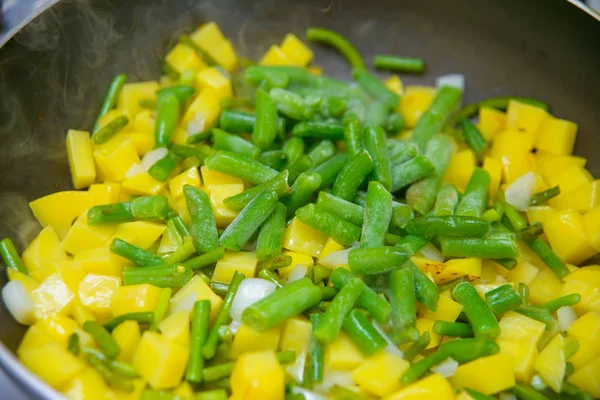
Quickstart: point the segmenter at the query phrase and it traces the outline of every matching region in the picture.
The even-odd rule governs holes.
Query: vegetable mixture
[[[68,130],[66,142],[74,189],[51,194],[29,203],[43,229],[20,256],[9,238],[0,243],[10,282],[2,289],[3,302],[17,321],[29,327],[16,353],[25,366],[69,399],[258,399],[525,399],[586,399],[600,396],[600,267],[587,261],[600,251],[600,183],[585,169],[586,159],[572,155],[578,125],[552,116],[543,101],[517,97],[496,97],[460,107],[465,79],[457,75],[440,77],[436,86],[404,86],[396,74],[382,81],[367,70],[364,59],[348,40],[326,29],[308,28],[306,40],[335,47],[353,67],[351,84],[322,76],[309,47],[291,33],[267,51],[259,63],[240,58],[215,23],[208,23],[179,41],[165,58],[165,74],[157,81],[130,83],[125,75],[114,77],[92,131]],[[380,54],[374,60],[374,67],[409,73],[423,72],[424,60]]]

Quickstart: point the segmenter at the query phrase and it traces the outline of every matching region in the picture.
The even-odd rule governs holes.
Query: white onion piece
[[[451,358],[447,358],[445,361],[430,369],[434,372],[438,373],[447,378],[452,377],[455,373],[458,367],[458,362]]]
[[[136,163],[134,163],[127,171],[125,174],[125,178],[130,179],[134,177],[143,173],[147,172],[148,168],[145,168],[142,164]]]
[[[169,316],[179,311],[184,311],[191,312],[194,306],[197,297],[197,293],[193,292],[195,293],[191,293],[177,302],[175,305],[171,301],[171,306],[169,310]]]
[[[435,261],[442,262],[444,261],[444,257],[440,251],[432,244],[428,243],[419,250],[418,255],[419,253],[422,257]]]
[[[465,79],[464,75],[460,74],[450,74],[448,75],[439,76],[436,80],[436,86],[438,89],[444,86],[449,86],[457,88],[464,92],[465,88]]]
[[[141,161],[142,166],[147,170],[158,161],[165,157],[168,153],[167,148],[163,147],[154,149],[145,154]]]
[[[348,258],[349,252],[354,248],[347,248],[349,249],[340,250],[329,254],[325,257],[319,260],[319,264],[332,269],[336,268],[339,266],[348,264]]]
[[[289,283],[299,280],[306,276],[308,269],[307,265],[303,264],[296,264],[287,276],[286,280]]]
[[[263,279],[257,278],[251,278],[242,280],[231,305],[230,314],[231,318],[235,321],[241,321],[241,317],[244,310],[251,305],[272,293],[276,290],[276,285],[273,283]]]
[[[189,135],[193,135],[204,131],[206,122],[206,119],[204,114],[200,112],[196,112],[192,120],[190,120],[187,126],[187,132]]]
[[[354,386],[355,382],[352,377],[351,371],[326,371],[323,378],[322,382],[314,385],[313,388],[314,390],[319,392],[328,393],[333,386],[338,385],[343,387]]]
[[[7,283],[2,290],[2,297],[6,307],[17,322],[22,324],[29,325],[35,322],[34,313],[34,303],[30,294],[23,283],[15,280]]]
[[[403,358],[403,351],[399,349],[379,324],[375,321],[373,321],[373,325],[377,331],[381,334],[387,343],[387,347],[383,350],[390,354],[396,356]]]
[[[547,386],[543,379],[542,379],[540,375],[534,375],[531,380],[531,386],[535,389],[539,391],[544,391],[547,387]]]
[[[527,211],[532,197],[536,189],[536,180],[534,172],[529,172],[522,175],[518,178],[510,185],[506,188],[505,194],[506,202],[508,203],[520,211]]]
[[[327,400],[327,397],[320,394],[298,386],[293,386],[291,390],[292,394],[299,394],[303,396],[304,400]]]
[[[565,306],[558,309],[557,312],[559,327],[561,331],[566,331],[574,323],[577,318],[577,315],[573,308],[569,306]]]
[[[234,335],[238,332],[237,331],[241,325],[241,322],[236,321],[232,321],[229,325],[229,329],[230,329],[233,335]]]

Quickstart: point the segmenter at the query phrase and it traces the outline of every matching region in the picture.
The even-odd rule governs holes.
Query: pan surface
[[[376,53],[394,53],[426,59],[427,71],[423,76],[402,76],[404,83],[433,84],[436,76],[459,72],[466,77],[466,103],[495,95],[518,95],[538,98],[551,104],[553,114],[580,124],[576,153],[588,159],[588,167],[595,176],[600,176],[599,148],[600,64],[600,22],[565,0],[448,0],[385,0],[370,2],[356,0],[260,1],[226,0],[195,1],[191,0],[64,0],[44,11],[0,49],[0,229],[0,237],[12,237],[20,252],[41,229],[27,208],[28,201],[59,190],[69,190],[71,186],[64,141],[65,132],[70,128],[87,130],[91,126],[111,78],[118,73],[127,73],[130,81],[154,79],[160,74],[162,57],[180,33],[190,31],[202,23],[214,20],[232,40],[240,55],[257,59],[272,44],[291,31],[302,38],[307,26],[324,26],[340,32],[350,39],[369,61]],[[34,398],[57,398],[55,393],[25,370],[12,356],[25,331],[10,316],[2,303],[0,311],[0,365]],[[314,46],[316,62],[329,74],[342,79],[349,79],[349,68],[342,58],[329,49]],[[0,284],[7,278],[1,273]]]

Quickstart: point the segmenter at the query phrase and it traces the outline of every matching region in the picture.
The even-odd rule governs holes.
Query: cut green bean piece
[[[544,204],[549,200],[557,196],[561,193],[559,186],[555,186],[541,192],[535,193],[532,197],[530,203],[531,206],[535,206]]]
[[[267,181],[275,177],[279,172],[249,157],[234,153],[225,151],[217,151],[206,159],[206,166],[211,169],[230,175],[237,177],[252,184],[258,185]]]
[[[530,241],[535,239],[543,233],[543,227],[542,223],[538,222],[534,222],[534,223],[530,225],[523,229],[516,231],[515,233],[518,239],[525,241]]]
[[[361,311],[357,309],[353,309],[344,320],[342,327],[349,337],[365,355],[369,356],[386,347],[387,343],[385,339]]]
[[[359,227],[345,220],[327,212],[319,208],[314,204],[309,204],[296,211],[296,217],[301,221],[314,229],[325,234],[343,246],[350,246],[359,239],[361,231]]]
[[[190,145],[170,144],[168,149],[174,154],[184,158],[188,158],[193,157],[200,161],[200,163],[204,163],[207,157],[211,155],[214,151],[211,147],[203,143],[199,143],[194,145]]]
[[[392,185],[392,176],[391,165],[388,151],[385,131],[381,127],[378,126],[374,127],[368,127],[364,129],[363,135],[365,147],[373,161],[372,179],[381,183],[386,189],[390,190]]]
[[[381,102],[377,101],[373,101],[367,106],[364,121],[364,126],[369,127],[379,126],[383,127],[386,125],[388,116],[388,106]]]
[[[155,126],[155,139],[156,147],[163,147],[168,145],[178,124],[180,115],[180,102],[176,95],[170,93],[166,93],[158,98]]]
[[[517,231],[527,228],[527,222],[521,213],[515,208],[510,204],[502,201],[502,207],[505,215],[508,219],[514,230]]]
[[[455,287],[452,293],[454,298],[463,306],[463,310],[471,324],[475,337],[480,338],[496,338],[500,333],[500,328],[497,320],[492,311],[481,298],[474,287],[469,282],[462,282]]]
[[[252,136],[252,140],[254,145],[263,150],[269,147],[275,139],[277,135],[277,108],[275,103],[268,93],[260,89],[256,91],[256,120]]]
[[[133,391],[133,382],[129,379],[125,379],[114,372],[104,360],[102,353],[99,352],[94,349],[84,348],[83,352],[87,361],[100,375],[103,379],[111,385],[124,391],[129,392]]]
[[[429,344],[431,339],[429,332],[425,331],[412,345],[405,350],[403,356],[406,361],[412,362],[416,356],[420,354]]]
[[[311,158],[307,155],[302,155],[293,163],[288,166],[287,170],[289,174],[288,179],[289,184],[293,184],[299,175],[304,172],[309,171],[313,166],[313,162]]]
[[[365,212],[363,207],[324,191],[320,191],[318,196],[317,205],[318,207],[351,223],[357,226],[363,226],[364,212]]]
[[[112,359],[117,357],[120,353],[121,349],[119,345],[107,330],[101,325],[93,321],[89,320],[83,323],[83,328],[85,332],[89,333],[98,345],[102,351],[107,357]]]
[[[266,261],[271,260],[280,255],[281,255],[283,238],[286,222],[286,207],[279,202],[271,214],[261,227],[260,230],[257,241],[256,256],[259,261]]]
[[[415,295],[418,300],[431,311],[436,311],[440,291],[436,285],[418,268],[411,261],[403,268],[409,268],[413,272],[413,276],[415,288]]]
[[[273,283],[279,288],[283,287],[283,283],[277,274],[272,271],[268,269],[264,268],[259,272],[258,277],[269,281]]]
[[[387,110],[391,110],[396,108],[400,102],[400,97],[395,93],[390,90],[375,76],[363,68],[354,68],[352,71],[352,77],[364,91],[386,106]]]
[[[107,330],[111,331],[121,324],[126,321],[135,321],[141,324],[150,324],[154,323],[154,312],[150,311],[140,311],[142,312],[137,312],[122,314],[106,321],[103,326]]]
[[[228,132],[237,133],[253,133],[254,127],[256,120],[256,115],[253,113],[241,111],[227,110],[223,110],[219,120],[219,126],[224,130]]]
[[[525,400],[549,400],[549,398],[540,392],[529,386],[521,384],[517,384],[512,388],[512,392],[520,399]]]
[[[406,232],[427,238],[431,238],[439,236],[450,237],[480,237],[485,235],[489,229],[489,223],[483,219],[464,216],[425,216],[412,219],[406,227]]]
[[[287,208],[287,217],[291,217],[295,214],[296,210],[305,205],[310,201],[314,194],[320,187],[322,180],[319,174],[312,172],[303,172],[297,179],[291,187],[291,195],[282,200]]]
[[[546,325],[546,331],[552,332],[557,325],[557,321],[553,318],[551,312],[546,308],[533,305],[523,305],[515,310],[516,312],[543,323]]]
[[[354,45],[341,35],[333,31],[323,28],[312,27],[307,29],[306,36],[308,41],[325,44],[333,47],[345,57],[353,68],[364,68],[365,66],[362,57]]]
[[[259,148],[250,142],[238,136],[229,133],[219,128],[213,128],[212,133],[213,141],[215,150],[224,150],[243,155],[254,159],[258,158],[261,152]]]
[[[158,325],[165,317],[170,307],[170,300],[173,293],[173,289],[168,287],[166,288],[162,288],[158,301],[153,314],[154,315],[154,319],[148,329],[156,332],[159,330]]]
[[[181,106],[184,106],[187,101],[195,94],[196,90],[194,87],[187,85],[175,85],[171,86],[165,87],[156,92],[156,94],[159,99],[166,94],[171,94],[175,95],[178,99]]]
[[[443,255],[446,257],[477,257],[499,259],[515,259],[518,255],[518,250],[514,234],[491,234],[480,238],[470,238],[448,237],[441,238],[440,241]]]
[[[225,205],[232,210],[238,211],[243,209],[247,204],[259,194],[268,190],[274,190],[280,199],[291,194],[291,189],[288,184],[289,173],[286,169],[276,176],[262,184],[250,188],[239,194],[229,197],[224,200]]]
[[[278,171],[280,171],[286,166],[287,162],[287,155],[281,150],[274,150],[270,151],[266,151],[261,154],[258,159],[261,163],[270,167]]]
[[[165,265],[163,266],[157,266],[142,268],[129,268],[123,272],[123,285],[127,286],[128,285],[149,284],[163,288],[181,288],[191,279],[194,272],[182,266],[174,265]]]
[[[420,236],[416,235],[411,235],[409,234],[402,239],[396,246],[397,247],[409,253],[411,256],[416,254],[419,250],[429,242],[429,240]]]
[[[390,229],[393,228],[400,231],[406,228],[407,224],[414,218],[414,214],[411,207],[403,203],[393,202],[392,207],[392,214],[390,224]]]
[[[191,185],[185,185],[183,191],[191,220],[191,225],[190,232],[194,245],[198,252],[207,252],[215,249],[220,246],[216,224],[209,197],[205,192]]]
[[[193,310],[194,310],[191,325],[190,354],[185,376],[186,380],[190,382],[197,383],[202,382],[202,374],[204,366],[204,360],[202,352],[203,347],[207,338],[210,322],[210,300],[203,300],[195,302]]]
[[[111,252],[127,259],[143,267],[148,267],[161,265],[165,263],[162,258],[143,249],[118,238],[115,238],[110,245]]]
[[[498,316],[515,309],[522,305],[523,300],[520,294],[509,284],[505,284],[491,290],[485,294],[485,300],[491,310]]]
[[[392,320],[394,328],[398,331],[402,331],[414,327],[416,323],[416,313],[415,290],[414,279],[412,269],[408,268],[402,268],[391,271],[389,276],[390,300],[392,307]]]
[[[340,173],[348,161],[347,155],[343,153],[339,153],[334,156],[317,167],[313,168],[312,172],[318,173],[321,177],[321,182],[320,189],[331,187],[334,183],[337,177]]]
[[[0,243],[0,254],[4,262],[7,267],[12,268],[26,275],[28,275],[27,271],[11,239],[5,237]]]
[[[345,125],[344,136],[345,143],[348,156],[351,159],[360,154],[364,150],[363,139],[363,135],[361,127],[359,121],[353,120]]]
[[[465,386],[464,390],[468,393],[469,396],[475,400],[493,400],[497,399],[495,397],[486,395],[473,389],[467,388]]]
[[[468,119],[464,119],[462,122],[463,135],[467,143],[471,148],[474,152],[477,158],[480,159],[485,151],[489,148],[488,144],[485,140],[477,127]]]
[[[412,364],[406,372],[400,377],[400,381],[402,385],[407,385],[417,380],[426,373],[432,368],[446,360],[448,356],[446,352],[437,351],[428,355]]]
[[[394,71],[403,72],[420,73],[424,71],[425,65],[424,60],[416,58],[388,55],[376,55],[373,64],[375,68],[381,69],[385,69]]]
[[[316,167],[326,161],[332,157],[336,154],[337,150],[335,146],[332,141],[328,140],[321,141],[314,147],[308,152],[308,156],[313,160],[313,166]]]
[[[543,307],[547,309],[548,311],[553,312],[557,311],[561,307],[573,306],[577,304],[581,301],[581,295],[577,293],[566,295],[552,300],[546,303]]]
[[[297,137],[292,137],[286,141],[283,146],[282,149],[287,156],[287,160],[288,164],[292,164],[298,160],[304,153],[305,146],[304,142],[301,138]]]
[[[176,264],[178,265],[190,259],[196,252],[196,250],[192,240],[189,236],[184,238],[183,243],[173,252],[164,258],[166,264]]]
[[[101,106],[97,117],[93,127],[92,132],[96,132],[98,130],[98,126],[99,120],[115,107],[118,97],[128,77],[124,74],[119,74],[114,77],[109,86],[107,93]]]
[[[80,336],[76,331],[69,336],[67,344],[67,350],[72,354],[76,356],[78,356],[80,352],[81,348]]]
[[[131,201],[131,212],[134,218],[149,221],[166,220],[171,210],[167,197],[161,195],[159,196],[145,196],[139,197]]]
[[[325,352],[325,346],[312,335],[309,346],[308,363],[308,377],[311,383],[317,383],[322,382],[324,376]],[[314,332],[314,330],[321,320],[322,314],[311,314],[310,319]]]
[[[473,337],[473,330],[470,324],[458,322],[451,322],[438,320],[434,322],[433,328],[433,332],[437,334],[442,336],[461,337]]]
[[[299,137],[313,138],[317,139],[340,140],[344,139],[344,126],[337,123],[322,121],[304,121],[296,124],[292,130],[293,135]]]
[[[356,274],[378,274],[391,271],[399,268],[409,259],[410,255],[406,252],[396,247],[384,246],[379,247],[367,248],[356,248],[351,250],[348,257],[349,267],[352,272]]]
[[[272,88],[269,93],[269,95],[274,102],[278,111],[282,114],[292,119],[296,120],[313,119],[315,111],[302,96],[287,90],[280,88]]]
[[[413,183],[430,176],[435,173],[434,165],[430,162],[428,158],[422,155],[419,155],[411,159],[400,164],[397,164],[392,167],[392,180],[391,191],[395,192],[408,186]]]
[[[490,182],[491,178],[489,172],[483,169],[478,167],[473,172],[465,190],[465,192],[456,209],[456,215],[463,216],[480,217],[487,207]]]
[[[102,127],[93,133],[92,139],[95,144],[102,144],[106,142],[122,129],[130,122],[128,117],[122,115],[115,118]]]
[[[419,154],[419,150],[417,145],[413,140],[408,140],[388,139],[387,144],[390,161],[393,166],[403,163],[415,157]]]
[[[554,273],[561,280],[565,277],[570,274],[570,273],[564,262],[559,258],[555,251],[548,246],[542,239],[538,238],[531,241],[527,242],[527,244],[533,252],[537,254],[544,262]]]
[[[364,219],[360,240],[361,247],[374,247],[383,246],[384,242],[384,236],[388,229],[392,215],[392,196],[381,183],[375,181],[371,181],[368,186],[367,197],[367,202],[365,210]]]
[[[172,152],[168,152],[166,156],[159,160],[149,168],[148,173],[155,179],[162,182],[166,182],[176,167],[181,158]]]
[[[194,258],[188,260],[182,264],[186,269],[196,270],[201,269],[215,263],[219,260],[224,256],[224,247],[219,247],[208,251]]]
[[[455,109],[459,103],[463,92],[457,88],[449,86],[443,86],[438,92],[428,110],[422,115],[413,131],[412,138],[418,145],[421,150],[425,150],[428,142],[435,134],[440,132],[446,121],[451,114]]]
[[[358,189],[362,183],[371,172],[374,166],[373,160],[371,156],[368,152],[363,150],[352,158],[350,160],[343,168],[337,177],[334,183],[331,191],[332,195],[336,196],[347,201],[352,201],[356,195]]]
[[[455,209],[459,201],[459,196],[458,192],[456,188],[453,184],[444,184],[441,188],[436,197],[436,200],[433,211],[434,215],[439,216],[448,216],[454,214]]]

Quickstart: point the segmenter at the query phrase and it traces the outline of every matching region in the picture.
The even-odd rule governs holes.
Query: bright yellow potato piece
[[[51,263],[48,269],[49,271],[53,271],[47,276],[49,276],[53,273],[57,273],[61,279],[69,289],[75,293],[81,280],[85,277],[86,273],[82,266],[79,262],[70,260],[62,260],[60,261],[56,261]],[[41,281],[46,278],[45,276],[43,279],[38,279]],[[33,273],[40,271],[39,270]]]
[[[201,166],[201,174],[204,185],[210,192],[212,186],[216,185],[237,184],[242,184],[243,186],[243,181],[239,178],[217,171],[208,169],[206,166]]]
[[[533,375],[533,363],[538,354],[537,348],[534,343],[527,340],[519,340],[497,339],[497,342],[500,348],[500,353],[505,354],[511,357],[513,365],[513,371],[517,380],[524,382],[529,382]]]
[[[206,68],[206,65],[198,54],[193,49],[186,45],[179,42],[166,56],[165,59],[166,63],[181,75],[185,71],[191,69],[200,70]]]
[[[600,312],[596,311],[591,311],[586,313],[580,317],[568,328],[567,333],[571,336],[578,338],[590,339],[595,340],[600,340]]]
[[[567,378],[567,381],[575,385],[581,389],[590,393],[595,398],[600,397],[600,381],[598,378],[600,375],[600,357],[589,363],[584,367],[575,371],[575,373]]]
[[[464,192],[467,184],[477,164],[475,155],[472,149],[468,148],[457,152],[452,156],[448,167],[444,176],[444,182],[455,184],[459,191]]]
[[[284,370],[277,359],[274,351],[265,351],[261,352],[244,353],[238,358],[231,376],[231,386],[232,394],[231,399],[248,400],[252,399],[271,400],[283,400],[285,396],[285,374]]]
[[[38,348],[47,344],[52,343],[56,343],[55,338],[51,336],[43,326],[41,322],[37,322],[29,327],[26,332],[18,347],[17,352],[18,356],[20,357],[21,352],[26,350]]]
[[[62,247],[69,253],[75,255],[82,251],[101,247],[105,246],[115,231],[115,225],[104,225],[90,226],[87,222],[87,209],[77,219],[64,238],[61,243]]]
[[[157,252],[160,256],[161,255],[173,252],[178,248],[180,244],[177,237],[173,233],[171,230],[166,230],[164,234],[161,239]]]
[[[559,333],[551,340],[549,344],[544,347],[536,358],[533,364],[534,368],[542,378],[546,384],[552,388],[556,393],[560,393],[565,375],[566,361],[564,351],[564,337]]]
[[[526,152],[528,153],[516,154],[508,154],[501,157],[503,182],[507,184],[510,184],[518,178],[526,173],[534,171],[535,167],[535,159],[532,153]]]
[[[282,278],[286,278],[289,274],[295,267],[297,265],[306,265],[307,267],[311,267],[314,265],[314,261],[312,257],[308,255],[292,251],[287,250],[283,250],[281,255],[287,255],[291,257],[292,261],[290,265],[286,267],[280,268],[279,267],[278,272]]]
[[[454,259],[443,262],[437,262],[417,257],[412,257],[413,262],[424,272],[430,272],[432,275],[436,284],[444,283],[461,277],[465,276],[472,280],[473,280],[481,276],[481,267],[482,263],[480,258],[475,257]]]
[[[128,83],[124,85],[117,99],[117,109],[126,110],[132,118],[135,118],[138,113],[143,110],[139,103],[141,99],[150,100],[156,100],[156,91],[159,90],[159,84],[155,81],[144,82]]]
[[[538,222],[543,224],[551,217],[555,215],[558,212],[553,208],[549,206],[545,205],[543,206],[533,206],[529,207],[526,213],[529,223],[532,224]]]
[[[346,249],[345,248],[345,247],[338,243],[336,241],[329,237],[326,241],[320,253],[319,254],[318,259],[320,260],[324,258],[328,255],[335,252]]]
[[[600,266],[587,266],[581,268],[564,278],[564,286],[562,290],[562,295],[577,293],[581,294],[581,301],[573,307],[580,313],[583,313],[589,311],[600,311]]]
[[[568,168],[559,173],[554,176],[546,178],[548,182],[551,186],[559,186],[560,188],[561,194],[553,199],[553,201],[558,201],[576,189],[585,184],[593,181],[592,174],[583,167],[575,165]]]
[[[313,54],[312,50],[308,47],[300,40],[293,34],[289,33],[284,38],[281,45],[281,50],[285,55],[288,60],[294,65],[304,67],[308,65],[313,58]]]
[[[116,238],[126,241],[136,246],[147,249],[165,232],[166,226],[163,224],[145,221],[135,221],[133,222],[128,222],[117,225],[117,229],[113,236],[111,237],[110,242]]]
[[[513,369],[512,360],[510,356],[502,353],[499,353],[494,355],[480,358],[459,366],[450,380],[454,387],[460,388],[467,387],[488,395],[494,394],[512,387],[516,384]]]
[[[49,343],[39,347],[21,350],[19,356],[23,364],[30,370],[54,388],[59,389],[67,383],[85,368],[85,364],[65,348],[57,343]],[[51,367],[48,366],[51,361]]]
[[[411,366],[409,362],[395,355],[390,354],[384,351],[380,351],[368,359],[352,372],[352,377],[357,384],[363,389],[376,396],[385,396],[401,388],[398,378]]]
[[[111,307],[113,300],[121,285],[121,281],[120,277],[89,274],[80,282],[78,289],[78,294],[82,304],[91,311],[101,317],[108,318],[113,311]]]
[[[258,261],[254,252],[248,252],[242,251],[238,252],[226,251],[224,255],[217,263],[211,280],[214,282],[230,283],[236,270],[241,273],[246,277],[250,278],[254,277]]]
[[[210,201],[217,226],[221,228],[227,227],[235,218],[240,212],[229,209],[224,203],[224,200],[229,197],[242,193],[244,190],[244,184],[224,184],[222,185],[211,185],[210,190]]]
[[[185,310],[192,314],[194,302],[202,300],[209,300],[211,303],[211,308],[210,313],[211,321],[214,321],[221,307],[223,301],[200,277],[196,275],[181,289],[172,297],[169,314],[172,314],[181,310]]]
[[[190,35],[190,39],[197,45],[201,48],[206,51],[215,49],[222,45],[222,43],[226,40],[218,26],[215,22],[210,22],[205,24],[204,24]]]
[[[392,75],[384,81],[385,86],[391,91],[395,93],[395,94],[402,95],[404,90],[403,88],[403,84],[399,76],[397,75]]]
[[[122,182],[122,189],[130,194],[146,196],[151,196],[159,194],[162,191],[166,184],[153,178],[149,173],[145,172],[134,176],[134,177],[126,179]]]
[[[73,293],[61,279],[59,274],[53,274],[44,280],[32,293],[32,297],[35,308],[35,316],[38,320],[55,313],[61,312],[67,315],[75,297]]]
[[[488,157],[484,157],[483,164],[482,168],[487,171],[490,175],[489,198],[490,203],[495,200],[500,184],[502,180],[502,173],[503,167],[501,161],[494,158]]]
[[[98,173],[102,180],[106,180],[120,182],[124,181],[126,172],[131,168],[133,164],[140,163],[140,159],[138,155],[137,150],[131,139],[124,137],[119,138],[114,138],[106,143],[96,148],[93,153]]]
[[[111,333],[116,342],[120,345],[121,351],[118,356],[118,359],[124,361],[131,362],[137,349],[141,336],[140,328],[137,322],[132,320],[121,322]]]
[[[286,229],[284,234],[283,247],[286,249],[313,257],[317,257],[322,249],[327,239],[327,236],[303,223],[301,221],[294,217]]]
[[[74,130],[68,130],[66,139],[67,151],[73,185],[75,189],[82,189],[91,185],[96,180],[96,172],[92,150],[92,144],[89,132]]]
[[[280,345],[281,350],[292,350],[296,352],[296,360],[292,363],[285,366],[287,373],[298,381],[302,380],[307,355],[309,348],[310,341],[312,330],[312,326],[310,322],[305,319],[298,317],[288,319],[288,320],[283,323]]]
[[[549,218],[544,224],[544,230],[551,246],[561,259],[567,263],[578,264],[586,260],[596,253],[595,249],[589,245],[585,233],[583,219],[579,212],[571,210],[564,210]]]
[[[183,187],[186,185],[190,185],[199,188],[201,185],[200,175],[196,166],[194,166],[174,177],[169,181],[169,190],[172,196],[176,198],[183,194]]]
[[[491,156],[497,159],[501,159],[503,156],[512,155],[521,155],[529,152],[533,149],[534,143],[531,138],[526,133],[513,129],[505,129],[497,134],[491,148]]]
[[[271,45],[271,46],[263,56],[259,62],[259,65],[271,66],[284,65],[293,65],[293,63],[282,50],[279,46],[275,45]]]
[[[58,314],[53,314],[45,317],[38,322],[38,326],[51,336],[54,341],[66,346],[69,336],[74,332],[79,329],[78,324],[72,319],[64,315]]]
[[[536,169],[548,183],[552,178],[557,176],[561,173],[573,166],[585,167],[587,161],[585,158],[573,156],[557,155],[542,151],[537,151],[535,156],[536,162]]]
[[[550,153],[561,155],[571,155],[574,147],[578,126],[574,123],[570,121],[554,118],[546,118],[541,124],[538,131],[537,136],[536,146],[538,150],[546,151]]]
[[[101,375],[92,367],[87,367],[77,374],[64,388],[61,392],[70,400],[104,400],[108,398],[109,389]]]
[[[204,130],[212,127],[218,118],[222,110],[220,103],[220,98],[215,90],[206,86],[192,102],[185,112],[181,126],[186,130],[190,122],[198,123],[198,121],[203,121],[204,125]]]
[[[162,289],[153,285],[145,284],[138,285],[120,286],[112,300],[111,308],[115,317],[124,314],[135,312],[154,311],[159,300]]]
[[[172,314],[159,323],[159,329],[164,337],[173,342],[184,347],[189,347],[190,341],[190,314],[186,311],[182,310]]]
[[[513,270],[509,271],[506,277],[510,282],[521,282],[529,285],[537,275],[540,270],[532,264],[524,260],[519,260],[517,266]]]
[[[143,334],[133,359],[133,364],[137,370],[153,389],[168,389],[173,388],[181,382],[187,363],[189,354],[189,350],[177,344],[170,341],[165,337],[155,332],[145,331]]]
[[[56,261],[67,260],[67,256],[63,248],[61,247],[59,239],[51,226],[48,226],[43,229],[22,254],[22,260],[26,268],[29,273],[46,266],[50,263]]]
[[[39,286],[40,282],[37,280],[15,269],[11,268],[7,268],[6,270],[9,282],[15,280],[22,282],[26,289],[31,292]]]
[[[479,115],[478,128],[485,140],[489,142],[492,141],[496,134],[501,131],[505,129],[506,125],[506,115],[504,112],[488,107],[481,107],[479,110]]]
[[[209,88],[213,89],[219,98],[227,98],[232,96],[232,87],[230,79],[226,77],[217,69],[213,67],[202,69],[195,77],[195,85],[198,90],[201,90],[205,88]]]
[[[113,182],[107,182],[100,184],[93,184],[89,187],[88,191],[94,198],[94,205],[102,205],[115,203],[119,201],[121,188],[119,183]]]
[[[570,209],[582,212],[586,212],[600,205],[600,180],[593,180],[593,181],[585,183],[573,190],[569,192],[568,196],[558,196],[555,198],[550,200],[550,204],[560,210]]]
[[[325,346],[325,370],[353,370],[364,362],[365,358],[361,351],[351,339],[342,331],[335,339],[333,342]]]
[[[154,136],[155,124],[155,111],[149,110],[142,110],[135,116],[133,130],[137,132],[148,134]]]
[[[231,358],[236,358],[240,355],[247,352],[269,351],[277,351],[282,329],[282,325],[276,326],[266,331],[262,332],[256,331],[247,325],[242,324],[238,329],[234,337],[230,353]]]
[[[428,309],[423,316],[423,317],[434,321],[439,320],[451,322],[455,321],[462,310],[463,306],[450,298],[445,296],[440,296],[437,305],[436,311],[432,311]]]
[[[229,72],[232,72],[236,68],[238,64],[238,60],[237,55],[234,48],[232,44],[229,40],[225,40],[222,44],[212,50],[208,50],[209,55],[222,67]]]
[[[121,131],[114,136],[122,140],[127,139],[131,140],[137,152],[140,157],[144,155],[151,150],[155,148],[155,137],[153,132],[151,133],[139,131],[135,131],[125,132]]]
[[[406,127],[411,128],[415,127],[422,114],[428,109],[436,95],[437,91],[435,88],[427,86],[406,86],[398,110],[402,114],[405,119]]]
[[[428,376],[403,388],[399,391],[384,397],[383,400],[420,400],[425,399],[448,400],[454,400],[455,397],[453,388],[445,377],[436,373]]]
[[[430,342],[426,348],[429,349],[437,347],[440,343],[441,339],[440,335],[436,334],[433,330],[433,326],[435,322],[434,320],[426,318],[418,318],[416,324],[417,329],[421,335],[428,331],[430,338]]]
[[[529,285],[530,291],[529,301],[535,305],[541,305],[560,296],[563,289],[563,284],[557,277],[548,267],[544,266],[540,269],[540,265],[535,265],[539,268],[539,272]]]
[[[64,191],[51,194],[30,202],[29,205],[34,215],[43,227],[51,226],[60,240],[66,235],[74,220],[85,210],[91,208],[94,204],[94,198],[88,192],[70,191]]]
[[[515,100],[510,100],[506,112],[506,128],[518,130],[531,137],[532,144],[537,142],[537,136],[541,126],[550,116],[546,111],[541,108],[531,105],[519,102]]]
[[[74,258],[82,267],[85,272],[94,274],[121,277],[124,266],[130,263],[130,261],[111,252],[109,246],[80,251]]]
[[[174,389],[173,390],[173,394],[177,396],[179,396],[184,399],[190,399],[194,397],[194,392],[193,388],[189,382],[185,381],[183,381],[179,386]]]

